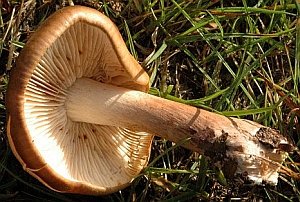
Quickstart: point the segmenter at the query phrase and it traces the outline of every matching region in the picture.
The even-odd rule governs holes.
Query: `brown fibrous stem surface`
[[[278,176],[277,172],[285,158],[285,152],[279,149],[280,145],[288,144],[287,140],[275,130],[251,121],[224,116],[191,106],[164,99],[142,92],[105,84],[86,78],[80,78],[70,87],[66,102],[66,109],[69,118],[74,121],[121,127],[127,128],[134,131],[144,131],[177,143],[183,140],[187,140],[183,146],[191,150],[208,156],[219,164],[228,174],[243,173],[247,173],[250,179],[258,183],[265,181],[276,185]]]

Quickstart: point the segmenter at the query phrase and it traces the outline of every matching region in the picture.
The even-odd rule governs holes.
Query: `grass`
[[[131,52],[144,67],[151,77],[151,89],[149,93],[179,102],[203,108],[226,115],[249,119],[277,129],[287,136],[296,146],[300,146],[300,127],[299,123],[300,111],[300,94],[299,90],[300,76],[300,20],[300,3],[295,0],[264,0],[258,1],[234,0],[228,1],[216,0],[212,1],[208,0],[188,1],[178,0],[131,0],[118,2],[93,0],[87,1],[12,1],[4,0],[1,5],[0,30],[0,99],[0,122],[1,126],[0,163],[0,201],[141,201],[170,201],[205,200],[220,201],[240,200],[249,201],[257,200],[270,201],[300,201],[299,166],[299,153],[291,152],[282,172],[277,186],[263,185],[259,186],[253,185],[242,175],[234,179],[227,179],[222,172],[205,157],[162,139],[154,139],[150,164],[134,181],[131,186],[126,189],[108,196],[98,197],[54,193],[26,174],[12,154],[6,141],[5,128],[5,91],[9,78],[9,70],[14,67],[16,57],[30,35],[42,21],[57,9],[67,5],[71,2],[95,8],[103,12],[117,24]]]

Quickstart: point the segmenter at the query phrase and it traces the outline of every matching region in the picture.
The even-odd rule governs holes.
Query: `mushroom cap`
[[[133,178],[147,165],[150,154],[150,147],[152,140],[152,135],[144,132],[135,132],[124,128],[75,122],[69,119],[64,105],[68,89],[75,82],[77,78],[86,77],[97,81],[141,91],[148,91],[149,77],[128,51],[116,26],[104,15],[93,9],[80,6],[74,6],[61,9],[48,18],[30,38],[17,59],[16,66],[11,73],[6,97],[7,117],[7,134],[11,149],[26,171],[50,188],[59,192],[76,193],[95,195],[108,194],[119,190],[129,185]]]

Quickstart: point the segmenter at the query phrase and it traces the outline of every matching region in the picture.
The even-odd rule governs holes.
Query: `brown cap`
[[[68,118],[64,105],[68,89],[77,78],[86,77],[97,81],[142,91],[148,91],[149,77],[128,51],[116,26],[106,17],[96,10],[80,6],[66,7],[58,11],[46,20],[32,36],[20,54],[15,67],[11,73],[7,94],[6,104],[8,116],[7,130],[9,142],[14,153],[27,172],[52,189],[62,192],[90,194],[94,195],[111,193],[126,187],[131,181],[146,165],[149,158],[152,135],[144,132],[134,132],[123,128],[85,123],[74,122]]]

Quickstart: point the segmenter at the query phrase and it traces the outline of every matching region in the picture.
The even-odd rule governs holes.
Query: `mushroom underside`
[[[64,105],[66,98],[68,89],[78,78],[85,77],[98,81],[131,88],[133,83],[124,70],[106,33],[99,28],[89,24],[81,22],[75,24],[66,30],[46,51],[33,73],[27,85],[24,100],[25,121],[31,137],[32,142],[37,149],[47,165],[51,167],[56,173],[62,177],[75,182],[79,182],[101,187],[113,187],[121,185],[128,182],[145,167],[148,161],[150,151],[149,146],[152,140],[152,135],[144,132],[138,132],[136,133],[124,128],[115,127],[75,122],[68,118]]]

